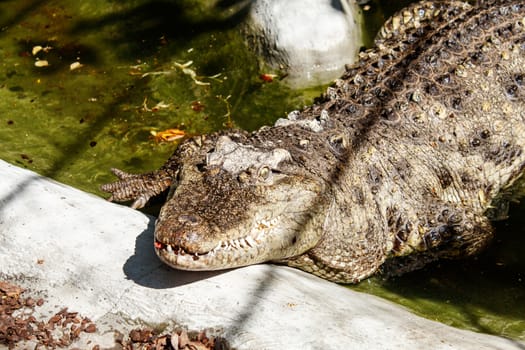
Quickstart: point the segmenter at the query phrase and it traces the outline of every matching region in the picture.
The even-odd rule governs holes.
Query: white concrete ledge
[[[100,330],[91,339],[106,347],[113,344],[113,329],[124,333],[135,326],[147,324],[176,323],[194,330],[211,329],[228,339],[233,347],[241,349],[523,349],[525,345],[512,340],[460,330],[415,316],[401,307],[373,296],[358,293],[290,268],[268,265],[260,265],[219,273],[191,273],[172,270],[160,263],[152,248],[154,218],[120,205],[112,204],[94,196],[38,176],[34,173],[0,161],[0,279],[8,279],[35,292],[42,291],[47,301],[42,307],[45,312],[53,313],[66,306],[92,319]],[[84,334],[76,346],[87,349],[87,338]]]

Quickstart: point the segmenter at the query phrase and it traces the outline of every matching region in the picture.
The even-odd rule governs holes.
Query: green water
[[[289,111],[310,103],[324,88],[293,92],[278,81],[266,83],[259,78],[260,73],[270,73],[246,47],[239,29],[247,10],[240,1],[193,1],[126,1],[96,0],[87,2],[63,1],[18,1],[0,1],[0,158],[84,190],[101,195],[98,185],[115,180],[107,169],[116,167],[135,172],[149,171],[159,167],[175,149],[176,143],[159,143],[151,138],[150,131],[179,128],[190,134],[210,132],[228,126],[227,109],[235,126],[251,130],[274,121]],[[525,340],[525,303],[524,264],[525,248],[523,233],[525,207],[515,206],[511,220],[499,223],[496,243],[491,251],[473,261],[444,263],[392,280],[372,279],[352,288],[381,296],[407,306],[422,316],[460,327]],[[393,9],[374,5],[367,13],[372,17],[368,25],[372,32]],[[197,75],[197,80],[210,85],[200,85],[178,66],[192,60],[190,67]],[[47,66],[35,67],[36,60],[49,62]],[[75,62],[82,64],[81,68],[71,70],[70,65]],[[33,56],[35,45],[45,48]]]
[[[158,168],[177,146],[173,143],[158,143],[150,138],[150,131],[179,128],[190,134],[208,132],[222,128],[229,120],[224,116],[231,107],[231,118],[235,126],[246,129],[254,129],[285,115],[286,111],[302,107],[322,91],[318,89],[307,95],[292,91],[279,82],[266,83],[259,78],[260,74],[270,72],[258,67],[258,58],[247,50],[237,25],[246,16],[246,8],[190,4],[182,1],[131,1],[123,2],[99,0],[86,2],[62,1],[0,1],[0,111],[0,137],[4,146],[0,152],[0,158],[90,192],[98,193],[98,185],[114,179],[107,171],[112,166],[139,172]],[[193,61],[189,67],[198,75],[197,80],[210,85],[199,85],[177,65]],[[71,70],[69,65],[75,62],[82,64],[82,68]],[[47,66],[35,67],[36,60],[49,62]],[[33,55],[34,46],[49,47]]]

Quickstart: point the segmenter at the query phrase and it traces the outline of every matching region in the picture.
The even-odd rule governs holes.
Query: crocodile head
[[[293,160],[289,151],[283,148],[266,148],[240,143],[227,136],[220,136],[207,154],[198,153],[191,162],[181,163],[176,180],[156,222],[155,241],[156,251],[160,258],[169,265],[178,269],[191,270],[216,270],[284,259],[302,254],[316,245],[321,238],[322,212],[325,205],[324,184],[320,179],[308,174],[302,167]]]

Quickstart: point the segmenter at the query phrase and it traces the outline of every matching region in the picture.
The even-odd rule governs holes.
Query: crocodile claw
[[[115,168],[110,169],[119,179],[118,181],[100,186],[101,190],[111,194],[107,201],[125,202],[133,200],[131,207],[135,209],[144,207],[151,198],[165,191],[172,184],[172,177],[165,171],[161,170],[144,174],[131,174]]]

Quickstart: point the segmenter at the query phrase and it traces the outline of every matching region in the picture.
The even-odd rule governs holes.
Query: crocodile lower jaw
[[[261,256],[260,240],[246,237],[226,242],[221,242],[213,249],[207,252],[191,252],[183,247],[168,244],[155,240],[154,246],[157,254],[162,261],[174,268],[182,270],[196,271],[207,270],[218,270],[225,269],[253,264],[257,256]],[[260,262],[267,261],[263,257]]]

